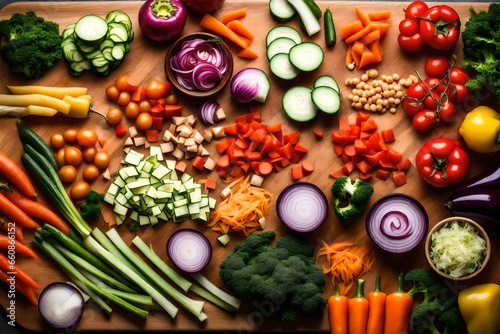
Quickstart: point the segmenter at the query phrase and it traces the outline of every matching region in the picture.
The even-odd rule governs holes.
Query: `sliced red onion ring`
[[[215,40],[208,40],[201,38],[195,38],[183,42],[179,52],[173,55],[170,60],[170,67],[175,73],[176,78],[180,85],[189,90],[194,90],[207,91],[217,86],[220,82],[227,69],[227,52],[220,43]]]
[[[376,201],[370,208],[367,214],[366,221],[366,229],[369,236],[375,244],[384,250],[393,253],[405,253],[411,251],[420,244],[427,234],[428,226],[428,216],[426,211],[422,204],[414,198],[405,194],[389,194]]]
[[[277,214],[281,221],[291,229],[297,232],[309,232],[314,230],[320,226],[326,219],[328,212],[328,202],[324,193],[314,184],[306,182],[298,182],[289,185],[279,194],[276,205],[277,209]]]
[[[265,72],[257,68],[250,67],[241,70],[233,76],[230,86],[230,94],[236,101],[245,103],[253,100],[259,102],[264,103],[268,96],[270,89],[270,82]]]
[[[53,327],[59,329],[70,329],[73,327],[80,321],[85,309],[85,304],[84,299],[80,291],[70,284],[63,282],[55,282],[49,284],[44,288],[39,297],[39,303],[38,308],[40,314],[45,321]]]
[[[202,122],[207,125],[211,125],[215,124],[215,116],[217,111],[220,107],[220,105],[217,101],[213,100],[208,100],[202,104],[199,108],[199,115]]]
[[[186,228],[175,231],[167,241],[167,253],[172,262],[180,269],[188,273],[194,273],[202,271],[207,266],[211,259],[212,253],[212,247],[207,237],[197,230],[193,229]]]

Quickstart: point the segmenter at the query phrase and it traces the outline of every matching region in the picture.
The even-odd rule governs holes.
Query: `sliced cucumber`
[[[296,43],[296,42],[290,38],[286,37],[279,37],[272,41],[269,45],[266,50],[266,55],[268,60],[270,60],[275,54],[282,53],[288,54],[290,49],[297,44]]]
[[[269,31],[266,36],[266,46],[270,46],[268,45],[274,40],[280,37],[286,37],[290,38],[295,41],[296,45],[297,44],[302,42],[302,37],[300,33],[294,28],[289,26],[284,25],[280,25],[275,27],[270,30]]]
[[[314,81],[313,88],[316,88],[322,86],[327,86],[332,88],[338,92],[340,95],[340,90],[339,86],[337,82],[332,76],[326,74],[320,76]]]
[[[311,95],[312,101],[316,107],[321,111],[328,114],[333,114],[337,113],[340,109],[341,103],[340,94],[336,90],[331,87],[327,86],[320,86],[313,89]]]
[[[271,16],[276,20],[282,22],[286,22],[291,20],[295,17],[296,13],[295,9],[286,1],[288,0],[270,0],[269,3],[269,8]]]
[[[308,72],[312,71],[316,69],[322,64],[324,57],[324,53],[322,48],[317,44],[313,42],[302,42],[292,47],[289,51],[290,62],[301,71]]]
[[[300,74],[300,70],[299,70],[294,66],[290,63],[289,57],[287,53],[278,53],[271,58],[269,65],[271,72],[279,78],[286,80],[291,80],[296,78]]]
[[[127,26],[121,23],[114,22],[110,22],[112,23],[109,23],[109,38],[116,43],[123,42],[128,42],[129,38],[129,35]]]
[[[304,86],[295,86],[288,89],[283,96],[282,100],[282,104],[284,111],[287,116],[293,120],[300,122],[306,122],[311,120],[315,118],[318,112],[318,110],[314,104],[311,97],[312,89],[308,87]]]
[[[74,34],[75,26],[74,22],[73,24],[69,24],[63,31],[61,34],[61,36],[63,40],[66,39]]]
[[[106,37],[108,33],[108,25],[106,21],[102,18],[96,15],[92,14],[87,14],[79,19],[76,23],[74,27],[77,37],[89,45],[96,45],[101,43]]]

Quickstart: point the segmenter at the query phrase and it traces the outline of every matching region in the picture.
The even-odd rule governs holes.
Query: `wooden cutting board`
[[[329,133],[338,127],[338,116],[355,115],[346,98],[351,89],[343,84],[347,77],[359,76],[362,72],[347,70],[344,65],[346,46],[340,39],[334,49],[325,49],[325,59],[321,67],[312,73],[302,74],[294,82],[286,84],[270,75],[272,90],[268,100],[262,107],[264,123],[283,122],[285,132],[296,130],[302,131],[300,141],[310,150],[306,157],[316,163],[316,171],[303,179],[319,186],[331,202],[330,188],[333,181],[327,174],[341,166],[341,160],[334,155]],[[104,90],[119,74],[128,73],[131,82],[144,84],[153,79],[165,80],[164,58],[170,44],[153,43],[143,38],[137,20],[137,14],[142,2],[21,2],[8,5],[0,11],[0,19],[9,18],[13,13],[33,10],[40,16],[59,23],[61,29],[89,12],[104,17],[110,10],[122,10],[132,17],[135,38],[123,64],[107,77],[100,77],[91,73],[78,77],[71,77],[63,60],[41,79],[30,81],[11,73],[5,61],[0,57],[0,93],[7,93],[5,84],[15,85],[86,86],[94,101],[94,109],[105,112],[114,105],[105,98]],[[326,315],[318,319],[303,319],[292,325],[277,322],[254,323],[251,318],[251,310],[247,305],[234,315],[224,312],[207,302],[205,308],[208,319],[203,325],[182,309],[174,321],[165,312],[151,312],[146,321],[136,318],[116,307],[111,316],[106,317],[89,301],[78,330],[163,330],[167,331],[188,330],[295,330],[316,331],[329,329]],[[355,18],[354,6],[358,6],[365,12],[390,9],[393,15],[391,29],[382,42],[385,53],[383,62],[374,67],[382,74],[398,73],[403,78],[417,71],[424,74],[423,61],[430,51],[413,54],[402,53],[397,44],[398,24],[408,3],[394,2],[347,2],[319,1],[321,9],[331,8],[338,31],[341,25]],[[338,80],[344,97],[342,108],[338,115],[329,118],[321,117],[309,124],[298,124],[287,120],[281,108],[281,93],[288,87],[299,83],[311,86],[314,79],[321,74],[330,74]],[[420,135],[412,128],[410,119],[400,107],[395,114],[376,114],[372,116],[381,128],[393,128],[397,139],[391,146],[413,161],[416,153],[425,140],[438,136],[458,137],[457,131],[466,110],[460,111],[456,121],[427,135]],[[227,0],[223,7],[214,15],[220,18],[222,14],[246,6],[249,14],[242,20],[257,36],[250,46],[262,55],[256,60],[243,60],[235,56],[235,72],[245,67],[254,66],[269,72],[265,54],[265,34],[276,24],[269,14],[266,0]],[[414,166],[407,173],[408,183],[397,188],[392,181],[371,180],[375,190],[371,203],[385,194],[396,192],[412,195],[422,203],[429,214],[431,226],[449,214],[442,205],[452,190],[433,188],[422,181]],[[165,222],[154,226],[142,227],[137,233],[168,262],[165,252],[165,243],[171,232],[180,227],[193,227],[202,230],[210,239],[214,249],[212,261],[203,273],[222,288],[218,272],[219,263],[242,237],[235,234],[226,249],[216,243],[217,234],[199,223],[187,221],[180,224]],[[112,157],[111,171],[117,171],[123,156],[123,139],[117,139],[112,129],[96,114],[87,119],[79,120],[56,117],[50,119],[29,117],[24,120],[46,140],[53,134],[71,127],[92,126],[102,137],[110,139],[106,146]],[[367,292],[373,289],[375,276],[382,273],[382,289],[389,293],[395,290],[397,273],[426,265],[422,244],[409,255],[397,258],[376,250],[376,261],[372,272],[365,275]],[[371,243],[365,232],[364,215],[350,224],[341,224],[330,209],[327,220],[321,227],[306,236],[318,246],[321,239],[328,242],[349,241],[356,244]],[[16,263],[33,275],[43,287],[51,282],[68,280],[50,259],[41,254],[40,261],[18,258]],[[267,178],[262,186],[275,194],[266,229],[273,229],[280,235],[288,231],[276,216],[275,201],[281,189],[292,182],[289,167]],[[0,118],[0,149],[20,164],[21,148],[12,118]],[[21,295],[15,298],[17,323],[31,330],[49,330],[42,321],[36,308],[27,303]],[[499,235],[497,231],[490,231],[493,244],[492,260],[484,273],[473,282],[455,283],[449,282],[452,288],[457,290],[472,283],[498,281],[500,271],[497,260],[500,250],[497,242]],[[231,100],[227,88],[217,98],[228,115],[225,124],[233,123],[235,116],[248,112],[249,105],[238,104]],[[471,154],[473,165],[470,176],[493,164],[499,156]],[[218,179],[218,189],[211,194],[219,200],[218,192],[225,186],[214,172],[194,172],[190,166],[187,170],[198,179],[210,175]],[[191,14],[183,33],[203,31],[198,25],[201,15]],[[465,24],[469,16],[470,3],[452,3]],[[188,99],[181,97],[185,115],[196,114],[197,105]],[[0,303],[5,309],[9,303],[5,284],[0,284]],[[92,184],[93,189],[104,192],[108,185],[102,178]],[[122,225],[118,230],[128,243],[135,236]],[[306,39],[324,45],[323,32]],[[321,141],[313,135],[312,128],[322,129],[326,135]],[[475,9],[487,9],[488,3],[472,3]],[[207,146],[213,158],[218,156],[213,143]],[[462,55],[460,42],[453,51],[460,59]],[[331,294],[332,287],[328,278],[325,298]],[[98,225],[103,231],[109,227],[101,220]],[[26,231],[25,236],[29,243],[33,233]],[[300,28],[296,19],[289,25]],[[234,53],[238,49],[232,44]]]

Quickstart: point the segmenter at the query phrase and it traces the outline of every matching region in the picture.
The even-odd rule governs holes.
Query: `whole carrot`
[[[333,295],[329,297],[327,306],[328,308],[328,316],[331,334],[349,334],[349,307],[348,309],[349,298],[339,294],[339,286],[335,284]]]
[[[401,272],[398,276],[398,285],[397,290],[387,296],[386,303],[384,333],[387,334],[401,334],[408,333],[413,304],[413,298],[403,290],[403,275]]]
[[[0,190],[1,195],[2,194],[15,205],[27,214],[32,217],[40,219],[52,225],[60,230],[67,235],[70,233],[71,229],[69,225],[60,217],[54,212],[44,205],[23,195],[21,192],[13,188],[9,190]]]
[[[0,227],[3,231],[7,233],[7,234],[14,233],[16,240],[18,240],[23,243],[24,243],[24,239],[23,230],[22,226],[21,226],[10,221],[6,218],[1,216],[0,221]]]
[[[17,254],[26,256],[31,257],[35,259],[38,259],[38,257],[30,248],[19,241],[4,235],[0,235],[0,249],[7,250],[11,249],[12,248],[15,252],[17,256]]]
[[[33,288],[30,287],[20,283],[19,281],[15,280],[15,284],[16,292],[18,292],[24,295],[34,306],[38,306],[38,299]],[[0,271],[0,281],[2,281],[6,284],[10,286],[12,282],[8,274],[1,270]]]
[[[369,303],[364,294],[364,279],[357,279],[357,291],[355,296],[349,300],[348,306],[349,310],[349,334],[362,334],[366,333],[367,327],[368,316],[369,308]]]
[[[0,192],[0,212],[4,214],[7,218],[16,223],[24,227],[32,229],[39,228],[40,225],[19,208],[10,201],[2,194]]]
[[[29,197],[35,197],[36,193],[34,187],[25,172],[9,157],[2,152],[0,152],[0,174],[2,174],[24,194]]]
[[[31,288],[39,290],[40,288],[39,284],[35,281],[33,277],[27,273],[27,272],[17,265],[11,262],[8,258],[1,254],[0,255],[0,269],[8,273],[15,273],[16,282],[18,280]]]
[[[377,275],[374,290],[367,295],[367,298],[369,302],[369,308],[367,328],[367,334],[384,334],[385,311],[387,294],[381,291],[380,284],[380,275]]]

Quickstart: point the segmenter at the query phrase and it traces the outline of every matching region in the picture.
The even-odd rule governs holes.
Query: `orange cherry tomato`
[[[55,156],[55,158],[59,165],[61,165],[61,166],[66,164],[65,157],[65,148],[60,148],[62,149],[59,149]]]
[[[148,113],[140,113],[137,117],[135,122],[136,128],[140,130],[145,130],[143,131],[150,129],[153,123],[153,119],[151,115]]]
[[[168,105],[174,105],[178,104],[178,96],[176,94],[172,93],[165,98],[165,103]]]
[[[95,155],[98,150],[97,150],[96,146],[90,146],[84,148],[82,153],[83,155],[83,160],[87,162],[93,162],[94,158]]]
[[[62,182],[69,183],[67,184],[72,183],[76,180],[77,176],[77,171],[75,167],[71,165],[64,165],[59,169],[58,174]]]
[[[77,181],[72,187],[70,191],[70,195],[73,200],[81,200],[85,198],[87,193],[90,191],[90,185],[85,181]]]
[[[119,91],[124,92],[129,92],[133,91],[137,89],[137,85],[130,84],[129,80],[128,79],[128,75],[126,74],[122,74],[118,76],[115,81],[115,85],[118,89]]]
[[[76,142],[76,138],[78,131],[77,129],[73,128],[68,128],[70,129],[66,129],[63,133],[64,140],[68,143],[74,143]]]
[[[146,89],[146,97],[150,99],[158,99],[167,95],[168,94],[170,94],[170,90],[171,86],[169,82],[167,82],[156,80],[152,80],[147,84]]]
[[[86,165],[83,170],[82,173],[83,179],[87,181],[92,181],[98,178],[100,174],[100,172],[98,168],[94,165]]]
[[[149,111],[152,107],[152,103],[148,100],[143,100],[139,102],[139,110],[141,113],[144,112],[149,112]]]
[[[126,91],[121,91],[119,97],[117,101],[117,104],[123,107],[124,106],[126,106],[130,101],[131,103],[131,95],[130,93]]]
[[[65,163],[71,165],[75,166],[75,167],[80,165],[81,164],[83,159],[83,155],[81,151],[78,147],[72,146],[67,146],[64,150],[64,159]]]
[[[57,150],[63,147],[65,144],[66,143],[64,138],[62,134],[52,134],[50,138],[50,143],[52,147],[53,148]]]
[[[114,85],[110,85],[106,88],[105,93],[109,100],[115,101],[118,100],[120,94],[120,90]]]
[[[95,146],[98,140],[98,136],[96,132],[92,129],[88,128],[81,128],[77,133],[76,139],[78,143],[79,144],[83,147]]]
[[[131,101],[125,106],[124,110],[125,116],[130,119],[136,119],[138,116],[140,112],[139,106],[136,102],[132,101]]]
[[[110,157],[108,153],[106,151],[102,150],[96,153],[94,157],[94,164],[99,170],[103,170],[107,168],[109,165],[110,161]]]
[[[116,107],[109,110],[106,116],[106,118],[109,124],[114,125],[115,125],[120,123],[123,117],[123,111],[119,108]]]

